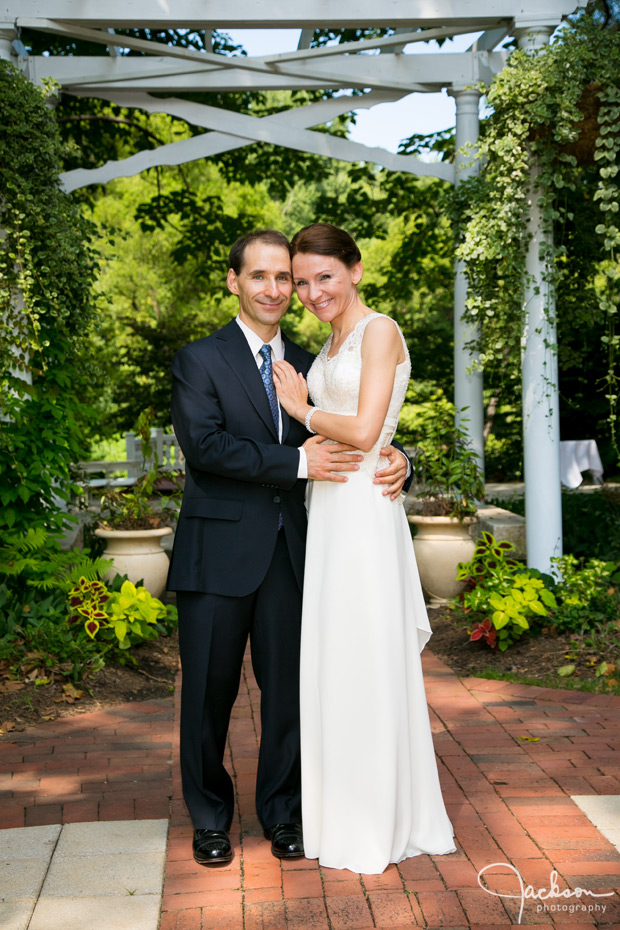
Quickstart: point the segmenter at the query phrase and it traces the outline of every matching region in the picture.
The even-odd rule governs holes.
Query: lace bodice
[[[360,320],[344,341],[338,353],[330,359],[329,354],[334,334],[330,335],[310,369],[307,381],[310,396],[314,405],[330,413],[355,416],[358,408],[362,362],[361,347],[366,327],[370,321],[384,314],[372,313]],[[404,400],[411,368],[408,350],[400,328],[392,321],[397,327],[405,348],[406,360],[396,366],[393,389],[384,425],[378,440],[370,451],[364,454],[359,473],[373,475],[379,466],[380,449],[390,444],[396,430],[401,407]]]

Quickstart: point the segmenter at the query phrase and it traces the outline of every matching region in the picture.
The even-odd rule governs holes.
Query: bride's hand
[[[285,361],[276,361],[273,366],[273,373],[274,383],[280,404],[290,416],[303,422],[308,408],[308,391],[306,382],[303,376],[296,371],[294,367]]]

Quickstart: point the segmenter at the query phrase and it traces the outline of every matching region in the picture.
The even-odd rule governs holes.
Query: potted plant
[[[463,590],[464,582],[457,580],[458,563],[470,561],[476,544],[470,534],[470,526],[477,521],[477,503],[484,496],[484,484],[477,455],[470,445],[465,430],[444,416],[426,418],[424,425],[424,435],[416,449],[413,497],[408,504],[408,520],[416,529],[414,547],[422,586],[432,606],[444,605]]]
[[[150,427],[153,414],[152,408],[141,414],[134,430],[141,438],[141,448],[145,473],[138,479],[131,489],[108,493],[101,498],[101,509],[95,535],[106,541],[104,557],[113,561],[113,567],[108,574],[109,580],[117,574],[124,575],[134,584],[140,581],[153,597],[157,598],[164,592],[169,563],[168,556],[161,546],[162,540],[173,532],[170,524],[175,522],[178,510],[175,504],[181,492],[178,476],[172,473],[165,473],[160,469],[157,457],[150,440]],[[177,488],[172,494],[154,499],[162,479],[172,483]]]

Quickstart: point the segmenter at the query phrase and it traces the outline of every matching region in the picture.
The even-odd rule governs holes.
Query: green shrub
[[[559,558],[552,559],[561,577],[556,586],[558,606],[553,615],[553,623],[559,631],[568,631],[582,633],[594,629],[602,624],[617,621],[620,613],[620,596],[617,585],[620,581],[620,567],[615,563],[592,558],[585,562],[570,554]]]
[[[34,589],[28,589],[21,594],[9,588],[6,583],[0,583],[0,658],[10,661],[13,673],[18,677],[24,670],[24,663],[34,667],[56,671],[76,682],[82,678],[87,670],[103,666],[101,652],[89,639],[84,630],[77,631],[70,629],[67,623],[67,604],[65,594],[59,590],[49,593]]]
[[[620,489],[604,487],[588,493],[562,490],[562,523],[564,552],[580,558],[595,558],[603,560],[620,562]],[[523,516],[525,515],[525,499],[515,497],[507,501],[503,499],[487,498],[487,502]]]
[[[93,374],[90,331],[98,316],[91,292],[96,272],[96,258],[89,241],[94,228],[81,214],[78,202],[62,190],[59,176],[63,152],[53,108],[47,105],[45,89],[36,86],[9,61],[0,61],[0,229],[0,406],[3,418],[0,434],[0,525],[4,530],[24,530],[38,525],[59,532],[68,520],[63,506],[78,489],[72,483],[72,464],[83,457],[83,423],[92,416],[83,402],[86,384]]]
[[[526,631],[541,626],[541,618],[545,618],[559,632],[585,633],[598,630],[618,621],[620,613],[620,567],[615,563],[592,558],[584,562],[571,554],[551,560],[557,570],[557,576],[545,575],[534,569],[527,569],[509,555],[514,546],[506,541],[497,542],[491,533],[484,532],[477,543],[472,560],[467,563],[460,563],[457,578],[468,583],[469,589],[452,603],[475,618],[469,641],[481,640],[491,647],[504,651]]]
[[[134,660],[128,652],[133,645],[171,632],[176,624],[176,608],[153,598],[143,586],[135,586],[124,577],[117,575],[111,583],[101,580],[112,564],[110,560],[92,559],[87,550],[62,551],[57,540],[39,528],[25,533],[6,534],[0,549],[0,657],[12,660],[16,672],[27,657],[35,657],[45,667],[59,669],[77,682],[88,668],[103,666],[107,654],[112,650],[118,661]]]

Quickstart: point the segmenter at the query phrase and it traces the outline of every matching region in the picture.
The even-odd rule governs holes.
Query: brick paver
[[[259,695],[248,658],[230,729],[226,762],[234,775],[238,802],[231,834],[236,853],[232,864],[209,870],[195,864],[191,855],[191,827],[182,798],[178,761],[179,678],[174,699],[132,704],[41,724],[0,743],[0,828],[97,820],[170,818],[170,832],[160,930],[402,930],[413,927],[490,930],[517,925],[520,899],[498,896],[519,893],[519,875],[532,889],[523,906],[522,922],[544,930],[577,930],[595,927],[620,930],[620,855],[571,800],[570,794],[620,794],[620,698],[469,678],[461,681],[427,650],[423,655],[430,712],[444,796],[456,833],[457,853],[443,857],[422,856],[389,867],[382,876],[361,876],[351,872],[320,868],[313,860],[277,861],[271,855],[256,816],[253,799],[260,728]],[[539,889],[549,889],[552,871],[559,890],[582,889],[579,895],[544,898]],[[479,886],[479,870],[488,890]]]
[[[47,722],[27,729],[0,744],[0,777],[3,796],[0,803],[0,828],[105,820],[168,818],[172,792],[173,700],[166,699],[147,703],[136,703]]]

